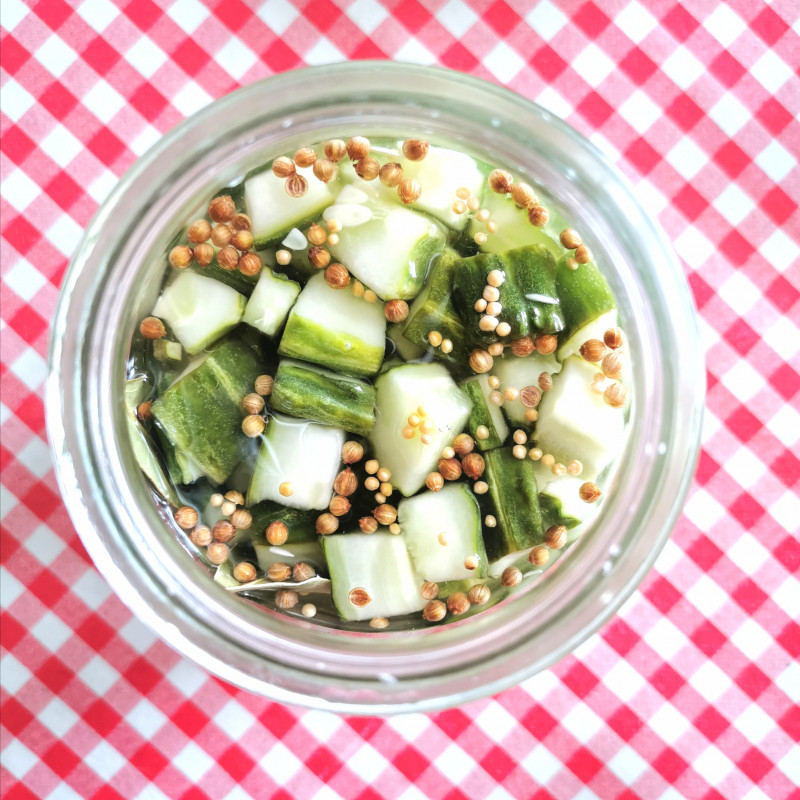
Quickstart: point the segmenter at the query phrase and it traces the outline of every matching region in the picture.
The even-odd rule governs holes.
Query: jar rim
[[[96,565],[135,614],[176,648],[224,679],[284,702],[365,714],[434,709],[498,691],[557,661],[605,623],[639,584],[666,541],[688,491],[699,448],[705,377],[692,298],[674,255],[656,224],[648,218],[627,182],[601,152],[570,126],[511,91],[450,70],[380,61],[312,67],[272,77],[225,96],[174,128],[128,171],[92,220],[66,275],[53,327],[47,386],[47,424],[61,488],[74,523]],[[220,595],[221,591],[195,569],[179,545],[153,530],[154,516],[123,507],[135,499],[128,486],[113,481],[131,467],[130,458],[101,432],[122,418],[101,379],[110,377],[125,343],[104,341],[100,335],[114,320],[109,295],[124,266],[135,262],[134,244],[146,251],[154,238],[120,244],[109,231],[145,229],[155,212],[142,210],[146,199],[155,207],[170,193],[191,192],[222,163],[236,163],[236,143],[263,136],[252,121],[230,126],[243,110],[284,97],[259,123],[273,137],[288,117],[297,128],[310,114],[302,105],[316,92],[319,115],[345,93],[341,82],[353,81],[354,104],[373,98],[377,109],[393,88],[407,118],[420,117],[433,127],[458,116],[446,103],[445,94],[469,91],[458,103],[485,122],[493,142],[504,152],[503,137],[520,139],[520,130],[549,131],[559,148],[552,169],[563,171],[565,192],[578,196],[600,185],[619,213],[616,250],[645,255],[653,273],[639,275],[638,298],[653,309],[652,354],[664,371],[636,387],[637,424],[650,438],[639,447],[669,445],[671,454],[650,452],[648,481],[639,476],[637,514],[607,498],[603,523],[627,526],[613,542],[622,552],[610,555],[599,534],[583,548],[581,559],[595,562],[595,581],[573,611],[565,611],[547,652],[539,653],[538,626],[513,626],[518,596],[479,616],[413,637],[434,644],[417,649],[409,672],[401,668],[412,637],[396,634],[397,650],[375,658],[349,640],[341,654],[318,635],[315,646],[294,642],[297,625],[278,618],[259,648],[248,637],[260,637],[251,618]],[[168,189],[163,171],[171,161],[170,176],[182,170],[194,177]],[[561,609],[555,580],[538,599]],[[559,569],[561,582],[573,578],[581,560],[576,557]],[[191,607],[202,595],[216,609],[211,619]],[[639,461],[620,477],[624,489],[632,484]],[[285,662],[269,661],[265,653],[284,647]],[[680,370],[666,347],[681,355]],[[526,621],[533,612],[530,601],[521,614]],[[475,131],[475,124],[462,119],[463,130]],[[475,110],[479,102],[493,107],[491,112]],[[645,327],[647,314],[632,308]],[[518,145],[532,149],[534,136]],[[288,659],[309,659],[302,667]],[[200,154],[206,161],[187,165]],[[187,562],[175,569],[179,555]],[[606,575],[598,566],[610,562]]]

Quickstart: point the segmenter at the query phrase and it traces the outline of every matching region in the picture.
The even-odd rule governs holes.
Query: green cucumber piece
[[[489,493],[497,522],[494,528],[484,527],[484,539],[489,559],[493,562],[510,554],[531,548],[544,542],[544,532],[537,485],[533,464],[529,459],[516,459],[509,448],[499,448],[484,453],[486,467],[484,477],[489,486]]]
[[[621,451],[625,438],[623,408],[615,408],[605,403],[602,395],[594,392],[591,387],[598,367],[574,355],[566,359],[559,374],[554,378],[552,390],[545,393],[538,408],[539,414],[534,433],[534,438],[539,448],[555,457],[556,461],[566,464],[574,459],[583,463],[582,481],[593,481]]]
[[[332,486],[339,468],[344,435],[341,430],[305,420],[299,420],[276,413],[270,417],[258,456],[247,496],[248,505],[253,505],[264,500],[270,500],[288,507],[306,510],[327,508],[332,495]],[[289,484],[292,493],[288,496],[280,494],[280,486],[285,483]]]
[[[550,251],[542,245],[530,245],[499,254],[483,254],[460,260],[456,265],[454,277],[454,301],[463,321],[469,338],[476,342],[487,343],[498,341],[500,337],[493,331],[485,332],[480,329],[479,324],[483,314],[475,311],[474,304],[482,296],[487,283],[487,276],[493,269],[504,273],[504,282],[499,288],[499,301],[503,307],[498,319],[510,325],[510,339],[539,333],[554,333],[563,329],[563,320],[556,289],[556,263]]]
[[[276,503],[265,501],[250,508],[253,518],[249,531],[260,568],[266,572],[271,564],[281,562],[292,564],[303,561],[310,564],[318,570],[324,569],[325,563],[315,526],[319,512],[287,508]],[[266,528],[275,521],[282,521],[288,527],[288,537],[286,542],[280,546],[270,545],[266,538]]]
[[[447,484],[440,492],[427,491],[413,497],[403,499],[398,506],[398,521],[417,575],[424,580],[436,582],[460,580],[485,577],[488,563],[481,530],[481,516],[477,501],[467,485],[460,483]],[[478,558],[477,568],[470,570],[465,565],[465,559],[473,556]]]
[[[200,358],[153,403],[151,412],[162,432],[174,448],[174,457],[185,478],[190,465],[194,465],[215,483],[222,483],[242,459],[248,440],[240,428],[244,414],[241,405],[242,398],[252,389],[255,378],[260,374],[261,367],[251,348],[234,340],[227,340]]]
[[[616,309],[616,304],[610,288],[603,274],[594,263],[579,264],[575,271],[566,265],[566,255],[559,260],[556,272],[556,291],[560,300],[564,322],[564,335],[565,341],[582,327],[595,320],[603,314]]]
[[[368,435],[375,423],[375,389],[364,381],[335,373],[317,366],[285,359],[280,362],[275,378],[271,399],[271,407],[291,416],[304,418],[364,436]]]
[[[245,180],[244,193],[246,208],[252,223],[252,230],[256,248],[262,248],[270,243],[283,238],[294,227],[302,228],[305,224],[317,218],[325,208],[334,202],[334,196],[329,186],[315,177],[311,167],[298,168],[296,172],[306,179],[309,188],[303,196],[295,198],[288,195],[285,188],[285,179],[279,178],[272,173],[271,163],[264,168],[249,174]]]
[[[427,475],[436,468],[441,452],[463,428],[469,416],[471,405],[469,399],[455,383],[444,365],[430,363],[401,365],[379,376],[375,383],[377,396],[376,407],[376,423],[370,436],[378,462],[392,473],[391,482],[405,497],[414,494],[424,485]],[[433,422],[430,444],[422,444],[419,429],[411,439],[405,439],[401,433],[408,424],[408,416],[417,412],[418,407],[423,407],[429,420]]]
[[[492,372],[500,379],[499,391],[503,392],[508,388],[514,388],[519,391],[528,386],[538,386],[538,379],[542,372],[547,372],[554,375],[562,368],[553,353],[545,356],[535,352],[525,357],[518,357],[508,354],[495,360]],[[511,424],[530,428],[531,423],[526,419],[525,414],[526,408],[518,396],[514,401],[505,400],[502,407],[502,411]]]
[[[337,244],[330,247],[333,256],[347,267],[351,273],[385,300],[414,298],[423,286],[432,260],[445,246],[445,237],[438,225],[423,215],[406,208],[374,202],[360,205],[348,204],[346,209],[333,205],[324,214],[326,220],[345,216],[344,211],[358,209],[369,216],[368,220],[359,224],[346,225],[344,219]]]
[[[492,390],[488,382],[488,375],[482,374],[468,379],[461,383],[461,387],[472,401],[472,407],[468,423],[468,429],[479,450],[484,451],[499,447],[503,445],[509,434],[509,430],[502,412],[499,407],[489,401],[489,395]],[[490,436],[484,440],[477,437],[477,429],[482,426],[487,427]]]
[[[432,351],[435,357],[462,366],[468,357],[463,323],[453,304],[453,275],[455,267],[461,258],[455,250],[446,248],[432,266],[430,276],[426,285],[412,304],[403,334],[405,338],[422,349],[429,349],[428,334],[432,331],[439,331],[443,338],[452,341],[453,350],[448,354],[436,347]]]
[[[554,476],[541,490],[539,496],[542,512],[549,525],[563,525],[569,529],[574,527],[586,521],[594,512],[597,504],[586,503],[580,499],[580,488],[584,482],[583,478],[566,475],[558,478]]]
[[[159,361],[169,366],[174,367],[176,363],[181,361],[183,357],[183,350],[181,346],[178,342],[173,342],[163,338],[153,341],[153,356]]]
[[[242,320],[268,336],[273,336],[280,330],[297,298],[301,288],[299,284],[273,272],[269,267],[264,267],[257,284],[247,303]]]
[[[406,339],[404,335],[407,319],[406,321],[389,326],[387,330],[387,336],[394,344],[397,355],[405,362],[410,362],[418,360],[427,352],[422,348]],[[386,362],[383,363],[385,368]]]
[[[385,533],[363,534],[357,532],[341,535],[331,535],[320,538],[330,577],[333,602],[342,619],[350,621],[367,620],[376,617],[400,616],[420,611],[427,604],[420,592],[422,582],[416,574],[402,536]],[[370,600],[363,606],[354,605],[350,600],[351,592],[356,589],[365,590]]]
[[[616,308],[601,314],[594,319],[580,327],[566,339],[557,351],[557,357],[560,362],[565,361],[570,355],[579,354],[581,346],[588,340],[593,339],[603,341],[605,330],[617,327],[618,317]]]
[[[222,268],[218,263],[215,257],[207,266],[203,267],[193,261],[188,270],[221,283],[233,289],[246,297],[250,296],[257,282],[257,277],[253,276],[245,275],[237,269],[231,270]],[[217,252],[220,248],[215,247]]]
[[[263,572],[267,572],[271,565],[277,563],[286,563],[290,565],[301,562],[306,563],[315,568],[318,573],[327,573],[325,558],[322,548],[316,538],[314,541],[293,543],[288,542],[281,546],[273,546],[268,544],[265,539],[263,543],[255,543],[254,547],[259,567]]]
[[[381,304],[367,302],[347,289],[336,290],[328,286],[322,273],[311,278],[301,292],[289,315],[278,351],[280,355],[320,364],[345,374],[357,377],[368,377],[377,373],[384,357],[386,321]]]
[[[215,280],[190,271],[184,271],[177,274],[161,294],[153,310],[152,314],[166,322],[189,354],[197,354],[222,337],[238,324],[242,317],[247,301],[245,297],[229,287]]]

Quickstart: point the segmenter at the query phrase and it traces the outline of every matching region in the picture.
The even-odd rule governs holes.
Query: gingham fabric
[[[2,793],[7,800],[89,798],[405,798],[799,798],[800,772],[800,605],[798,519],[800,411],[800,168],[800,8],[796,0],[709,2],[461,0],[310,0],[269,0],[257,8],[240,0],[2,1],[2,550]],[[92,567],[60,500],[46,444],[42,400],[48,332],[62,276],[86,223],[127,167],[178,120],[240,85],[300,65],[370,57],[440,64],[505,84],[567,120],[612,156],[675,244],[700,311],[709,385],[701,462],[685,512],[654,570],[613,621],[551,670],[497,696],[444,713],[361,720],[284,707],[223,684],[181,658],[134,619]]]

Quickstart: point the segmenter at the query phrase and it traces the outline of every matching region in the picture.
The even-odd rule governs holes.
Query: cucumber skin
[[[241,429],[241,423],[244,416],[240,401],[250,391],[261,367],[252,350],[238,341],[229,339],[215,347],[202,364],[161,395],[153,404],[151,410],[159,428],[177,451],[181,451],[198,463],[213,482],[222,483],[230,474],[242,458],[247,441]]]
[[[552,525],[562,525],[569,529],[576,527],[582,521],[573,516],[563,514],[561,503],[552,496],[542,492],[539,496],[540,507],[544,518]]]
[[[368,377],[377,373],[383,360],[384,348],[366,346],[342,333],[335,333],[322,326],[296,314],[289,316],[278,350],[280,355],[320,364],[329,369],[333,367],[338,371],[354,377]]]
[[[193,261],[190,267],[193,271],[206,277],[212,278],[234,289],[245,297],[249,297],[252,294],[259,276],[249,276],[245,275],[237,269],[233,270],[226,270],[219,266],[215,256],[213,260],[204,268]]]
[[[485,478],[489,485],[489,492],[498,526],[491,528],[484,527],[484,538],[490,563],[509,554],[530,548],[544,542],[544,529],[539,501],[539,494],[532,462],[527,459],[520,460],[513,456],[510,449],[500,448],[483,453],[486,465]]]
[[[562,341],[566,340],[581,327],[604,313],[615,309],[616,305],[613,294],[603,274],[593,262],[579,265],[575,271],[566,266],[566,255],[558,263],[556,273],[556,288],[563,312],[565,325]]]
[[[434,348],[433,353],[436,358],[463,367],[468,355],[466,346],[464,325],[453,304],[453,278],[455,266],[461,256],[455,251],[448,248],[440,256],[431,268],[428,284],[428,293],[421,306],[407,322],[403,335],[407,340],[424,349],[429,349],[428,334],[432,331],[439,331],[445,339],[449,339],[453,344],[453,350],[448,354],[442,352],[440,348]]]
[[[472,402],[472,408],[468,422],[468,429],[478,449],[483,452],[501,447],[504,443],[498,436],[493,422],[486,406],[486,399],[478,381],[466,381],[461,384],[462,390],[466,393]],[[491,432],[486,440],[479,439],[476,435],[476,431],[479,426],[485,426]]]
[[[375,406],[376,394],[374,388],[365,382],[334,378],[294,364],[281,363],[276,374],[271,399],[272,407],[291,416],[308,419],[364,436],[368,435],[375,423]]]
[[[289,508],[268,500],[256,504],[249,509],[252,515],[253,520],[248,530],[254,545],[270,546],[266,539],[266,528],[275,521],[281,521],[288,527],[288,537],[286,545],[316,542],[318,537],[315,526],[316,521],[321,512],[316,510],[308,511]]]
[[[454,295],[455,305],[463,320],[468,337],[476,343],[487,344],[501,340],[494,332],[485,332],[480,329],[479,322],[482,315],[474,310],[474,302],[481,297],[490,271],[496,268],[505,274],[505,281],[499,288],[499,301],[503,307],[500,318],[511,326],[510,338],[516,338],[531,334],[535,336],[538,332],[557,333],[564,327],[560,305],[530,299],[527,295],[537,294],[557,299],[556,284],[556,263],[550,251],[543,245],[536,244],[518,248],[499,254],[486,253],[460,260],[456,266],[454,278]]]

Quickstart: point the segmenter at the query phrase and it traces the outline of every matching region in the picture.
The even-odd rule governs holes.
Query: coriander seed
[[[326,283],[332,288],[337,289],[342,289],[347,287],[350,283],[350,274],[346,267],[339,263],[332,263],[326,269],[324,275]]]
[[[561,549],[567,544],[567,528],[562,525],[556,525],[549,527],[545,534],[545,544],[550,548],[556,550]]]
[[[620,352],[612,351],[604,356],[601,363],[601,368],[605,377],[616,380],[620,378],[623,370],[623,360]]]
[[[466,594],[462,592],[456,592],[448,597],[446,602],[447,608],[454,617],[465,613],[469,610],[471,604]]]
[[[334,481],[333,487],[335,492],[343,497],[348,497],[354,493],[358,487],[358,480],[356,476],[350,468],[340,471]]]
[[[556,335],[552,334],[539,334],[534,341],[534,345],[537,352],[542,355],[548,355],[554,352],[558,345],[558,339]]]
[[[251,512],[243,508],[239,508],[234,511],[230,517],[230,521],[237,530],[247,530],[252,524],[252,516]]]
[[[252,229],[252,223],[248,215],[241,213],[237,213],[230,221],[230,225],[234,232],[242,230],[251,231]]]
[[[366,137],[360,136],[351,137],[347,142],[346,147],[347,154],[351,161],[356,162],[368,156],[370,151],[371,146],[369,141]]]
[[[183,269],[187,267],[192,263],[193,255],[192,249],[187,246],[175,246],[170,252],[169,257],[169,261],[172,266],[177,269]]]
[[[622,383],[616,382],[608,386],[603,393],[603,398],[606,404],[615,408],[620,408],[625,405],[627,398],[627,391],[625,387]]]
[[[535,204],[528,209],[528,217],[529,221],[533,226],[540,227],[544,226],[549,221],[550,215],[548,210],[543,206]]]
[[[326,268],[331,262],[331,256],[329,251],[323,246],[316,245],[309,249],[308,254],[308,259],[312,266],[318,269]]]
[[[437,492],[443,488],[444,484],[444,477],[438,472],[430,472],[426,478],[426,486],[430,491]]]
[[[259,437],[264,432],[266,425],[264,418],[257,414],[250,414],[243,420],[241,428],[246,437],[253,438]]]
[[[282,589],[275,593],[275,603],[277,608],[284,610],[289,610],[295,607],[299,601],[297,593],[292,590],[286,589]]]
[[[142,422],[149,422],[152,418],[152,414],[151,409],[153,401],[144,401],[137,406],[136,413],[137,418]]]
[[[560,241],[562,246],[569,250],[574,250],[582,244],[581,238],[577,231],[571,228],[567,228],[560,233]]]
[[[339,528],[339,521],[336,516],[328,512],[325,512],[318,517],[315,524],[316,532],[321,535],[328,535],[333,533]]]
[[[212,529],[212,533],[215,541],[226,543],[232,540],[236,534],[236,529],[230,520],[222,519],[215,523]]]
[[[482,476],[485,470],[485,460],[479,453],[471,452],[465,456],[462,462],[462,468],[464,473],[471,479],[476,480]]]
[[[465,569],[472,571],[476,569],[479,566],[480,560],[477,554],[473,554],[466,557],[464,561],[464,565]]]
[[[522,182],[511,185],[511,196],[516,205],[523,208],[529,208],[537,202],[537,197],[532,187],[529,184]]]
[[[155,317],[151,316],[145,318],[141,323],[139,328],[140,332],[146,339],[155,340],[162,338],[166,335],[166,330],[162,321]]]
[[[462,468],[461,463],[455,457],[448,459],[440,458],[438,464],[438,471],[444,480],[449,481],[454,481],[459,479],[462,474]]]
[[[422,584],[421,593],[422,598],[429,601],[434,599],[438,596],[439,590],[438,583],[427,581]]]
[[[367,517],[363,517],[359,519],[359,527],[362,532],[367,534],[372,533],[376,531],[378,527],[378,521],[373,517],[369,516]]]
[[[187,506],[179,507],[174,514],[174,520],[179,527],[187,530],[194,527],[198,521],[198,513],[194,508]]]
[[[290,197],[297,198],[304,196],[307,192],[308,188],[308,183],[305,177],[296,173],[286,179],[285,184],[285,191]]]
[[[289,157],[282,156],[275,159],[272,164],[272,171],[275,176],[282,179],[290,177],[296,173],[295,163]]]
[[[233,577],[241,583],[246,583],[254,580],[257,574],[255,566],[248,562],[241,562],[233,569]]]
[[[256,393],[250,393],[243,398],[242,405],[243,409],[249,414],[258,414],[263,410],[265,403],[262,396]]]
[[[408,317],[409,311],[409,306],[405,300],[398,299],[394,299],[387,302],[384,307],[384,313],[388,322],[393,324],[404,321]]]
[[[205,243],[199,243],[193,250],[194,260],[202,267],[208,266],[214,258],[215,253],[214,248],[211,244]]]
[[[345,464],[351,464],[356,463],[362,459],[364,452],[363,447],[358,441],[349,440],[343,445],[342,452],[342,459]]]
[[[206,525],[199,525],[193,529],[190,535],[190,539],[195,546],[204,547],[210,544],[213,540],[213,536],[211,531]]]
[[[226,492],[224,496],[225,499],[230,501],[237,505],[243,505],[245,500],[241,492],[235,490],[231,490]]]
[[[504,587],[513,587],[519,584],[522,579],[522,574],[518,567],[510,566],[504,570],[501,576],[501,582]]]
[[[427,604],[423,610],[422,615],[424,620],[430,622],[437,622],[442,620],[446,614],[447,607],[441,600],[434,599]]]
[[[347,153],[345,142],[339,139],[335,139],[325,143],[324,147],[324,151],[326,158],[333,162],[337,162],[344,158]]]
[[[499,194],[505,194],[510,191],[513,181],[511,174],[504,170],[500,169],[495,169],[488,175],[488,185],[493,192]]]
[[[408,160],[416,162],[424,159],[427,154],[429,147],[429,143],[416,139],[408,139],[403,142],[402,149],[403,154]]]
[[[299,167],[308,167],[313,165],[317,159],[317,155],[313,148],[305,147],[297,150],[294,155],[293,159],[295,164]]]
[[[375,629],[384,629],[388,627],[390,623],[388,619],[384,617],[375,617],[369,621],[369,626]]]
[[[270,395],[274,384],[274,379],[270,376],[265,374],[257,377],[254,383],[255,390],[259,395],[266,396]]]
[[[587,361],[594,363],[600,362],[604,356],[605,350],[605,346],[604,342],[598,339],[589,339],[582,344],[579,350],[581,356]]]
[[[604,332],[604,342],[606,346],[613,350],[618,349],[622,344],[623,339],[622,332],[619,328],[610,328]]]
[[[406,205],[413,203],[419,198],[422,192],[421,184],[416,179],[404,178],[398,186],[398,195],[401,201]]]
[[[400,184],[403,178],[403,170],[401,165],[396,162],[384,164],[379,171],[379,179],[383,185],[389,188],[395,188]]]
[[[210,203],[208,209],[208,214],[212,221],[220,223],[225,223],[231,220],[235,216],[236,212],[235,205],[230,195],[225,195],[214,198]]]
[[[267,573],[268,579],[272,581],[281,582],[288,580],[291,576],[292,572],[292,568],[287,563],[281,562],[276,562],[268,566]]]
[[[380,166],[378,161],[373,158],[363,158],[355,163],[355,171],[358,176],[364,180],[371,181],[378,177]]]
[[[288,528],[284,522],[277,519],[266,528],[265,535],[268,543],[273,546],[281,546],[288,540],[289,532]]]
[[[393,506],[385,503],[380,505],[373,510],[373,515],[380,525],[388,525],[396,521],[397,517],[397,509]]]
[[[229,556],[230,550],[226,544],[219,542],[213,542],[206,547],[206,556],[211,563],[218,566],[226,562]]]
[[[297,562],[292,568],[292,579],[297,582],[301,583],[312,578],[316,575],[315,569],[310,565],[304,562]]]
[[[504,351],[504,344],[497,342],[499,343],[493,343],[488,346],[487,350],[491,356],[496,357],[502,356]]]
[[[313,174],[317,179],[326,184],[335,178],[338,172],[338,168],[334,162],[326,158],[318,158],[313,165]]]
[[[542,545],[538,545],[531,550],[528,556],[528,561],[535,566],[539,567],[542,566],[548,562],[550,558],[550,553],[548,548]]]
[[[601,495],[601,492],[599,488],[596,484],[590,482],[586,482],[579,488],[579,496],[582,501],[589,503],[593,503],[597,501]]]
[[[487,603],[491,597],[491,589],[485,584],[477,584],[470,587],[468,594],[468,598],[471,603],[477,605],[483,605]]]
[[[189,226],[187,234],[189,241],[196,244],[205,242],[210,238],[212,226],[206,219],[198,219]]]
[[[243,274],[249,276],[255,276],[262,270],[262,262],[260,256],[254,252],[250,251],[251,252],[246,252],[240,257],[238,265],[239,271]]]
[[[492,368],[494,364],[494,359],[488,352],[484,350],[477,349],[472,351],[469,357],[469,364],[471,369],[476,373],[481,374],[489,372]]]
[[[219,250],[217,254],[217,264],[223,269],[229,271],[235,270],[239,263],[240,255],[236,248],[231,245],[227,245]]]
[[[474,448],[474,441],[470,435],[462,432],[461,434],[457,435],[453,441],[453,449],[458,456],[465,456],[472,452]]]
[[[354,606],[358,608],[362,608],[369,604],[372,599],[368,592],[364,588],[358,587],[350,590],[348,597],[349,602]]]
[[[348,513],[351,507],[350,501],[345,497],[340,495],[336,495],[330,500],[329,509],[330,513],[337,517],[341,517]]]
[[[593,259],[593,255],[590,249],[586,245],[582,244],[575,249],[574,256],[575,260],[580,264],[585,264],[591,262]]]
[[[248,251],[254,246],[254,239],[253,235],[250,231],[240,230],[233,233],[231,240],[231,244],[240,251]]]
[[[211,233],[211,242],[217,247],[223,247],[229,244],[233,235],[232,229],[226,224],[222,223],[214,226]]]
[[[544,392],[552,390],[553,386],[553,381],[550,373],[545,371],[540,374],[538,380],[538,384],[540,389]]]

